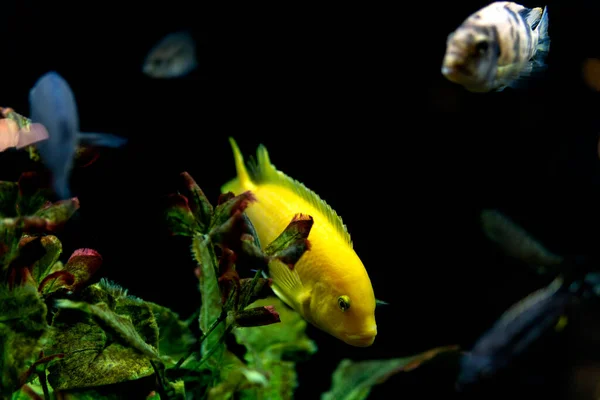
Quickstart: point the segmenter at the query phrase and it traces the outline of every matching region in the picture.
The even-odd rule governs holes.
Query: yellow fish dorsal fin
[[[257,150],[257,160],[249,165],[250,169],[251,179],[257,183],[269,183],[278,185],[289,189],[313,206],[326,217],[328,221],[336,230],[345,241],[352,247],[353,245],[349,232],[341,217],[323,200],[318,195],[303,184],[280,171],[271,163],[269,155],[265,146],[261,144]]]

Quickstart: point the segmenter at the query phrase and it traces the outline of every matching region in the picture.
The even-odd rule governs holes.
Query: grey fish
[[[169,34],[157,43],[149,52],[143,64],[142,70],[144,74],[154,78],[166,79],[182,77],[188,74],[198,66],[196,51],[196,43],[194,39],[188,31],[181,31]]]
[[[78,111],[74,95],[69,85],[58,73],[52,71],[43,75],[34,85],[29,94],[30,112],[30,117],[32,121],[43,125],[48,130],[49,138],[35,145],[43,162],[52,174],[52,186],[55,193],[60,199],[70,198],[69,178],[73,167],[76,150],[79,143],[91,146],[112,147],[120,147],[126,144],[127,139],[115,135],[100,133],[83,133],[79,131],[79,120]]]

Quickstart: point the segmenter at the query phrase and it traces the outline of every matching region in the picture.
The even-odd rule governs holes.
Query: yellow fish
[[[272,289],[278,297],[316,327],[353,346],[364,347],[372,345],[377,334],[375,315],[376,301],[370,279],[362,262],[354,250],[350,236],[342,220],[331,207],[316,194],[297,181],[277,170],[271,162],[266,148],[261,144],[257,151],[257,162],[246,166],[242,154],[234,139],[229,138],[234,155],[237,177],[221,187],[222,193],[231,192],[237,195],[249,189],[257,198],[245,211],[254,226],[262,245],[272,242],[290,223],[296,213],[312,215],[314,222],[308,238],[312,247],[299,259],[293,270],[281,262],[270,266],[268,274],[273,280]]]

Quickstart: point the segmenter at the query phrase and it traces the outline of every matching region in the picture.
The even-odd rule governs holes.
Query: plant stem
[[[212,356],[212,355],[217,349],[219,346],[217,345],[223,342],[224,342],[227,336],[233,329],[233,325],[227,327],[224,333],[219,340],[219,342],[208,351],[202,358],[199,364],[200,365],[201,365]]]
[[[40,372],[39,373],[39,379],[44,395],[44,399],[47,400],[51,400],[50,394],[47,382],[46,375],[46,371],[44,370]]]
[[[251,297],[253,293],[259,278],[262,271],[262,269],[258,269],[255,274],[252,281],[251,281],[249,290],[247,292],[245,297],[242,301],[240,309],[243,310],[248,304]]]
[[[168,398],[168,396],[166,392],[165,383],[162,374],[162,370],[159,370],[157,366],[154,361],[150,360],[151,365],[153,368],[155,372],[156,378],[158,382],[158,387],[159,395],[162,397]]]
[[[226,312],[222,312],[220,316],[215,320],[207,330],[207,332],[203,333],[197,344],[200,347],[203,342],[214,330],[219,324],[225,320],[227,315]],[[190,349],[189,353],[185,356],[180,359],[174,368],[179,369],[184,362],[195,352],[195,345],[194,348]]]

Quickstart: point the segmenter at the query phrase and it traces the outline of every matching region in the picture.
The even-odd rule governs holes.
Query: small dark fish
[[[49,138],[36,144],[36,147],[42,161],[51,172],[53,189],[60,199],[70,198],[69,180],[78,144],[82,143],[89,146],[112,147],[120,147],[127,143],[127,139],[114,135],[99,133],[83,133],[79,131],[79,119],[77,107],[73,92],[66,81],[56,72],[51,71],[43,75],[35,84],[29,93],[30,117],[33,122],[42,124],[48,130]]]
[[[488,238],[500,247],[509,255],[526,263],[535,268],[539,274],[561,274],[566,281],[572,282],[572,286],[583,282],[582,288],[584,297],[596,296],[600,298],[600,261],[597,256],[581,255],[575,255],[561,256],[553,253],[547,249],[520,226],[499,211],[489,209],[481,211],[481,222],[484,233]]]
[[[189,31],[182,31],[169,34],[156,44],[149,52],[143,64],[143,73],[153,78],[160,78],[164,79],[181,77],[187,75],[198,66],[196,51],[196,43]]]
[[[576,294],[571,291],[560,276],[543,288],[532,293],[522,300],[510,307],[488,331],[476,342],[471,351],[466,353],[460,361],[460,371],[457,381],[457,389],[463,390],[469,386],[493,375],[508,366],[532,344],[551,328],[557,325],[565,313],[567,308],[576,298]]]
[[[481,221],[483,232],[488,238],[499,246],[510,256],[518,259],[538,268],[539,272],[543,272],[546,268],[560,265],[565,260],[561,256],[554,254],[548,250],[521,227],[505,215],[496,210],[483,210],[481,213]]]

